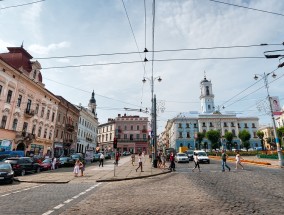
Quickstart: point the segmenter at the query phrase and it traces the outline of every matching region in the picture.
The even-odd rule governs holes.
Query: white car
[[[185,153],[177,153],[175,157],[175,160],[177,163],[181,162],[185,162],[189,163],[189,159],[187,154]]]
[[[210,160],[205,151],[201,150],[195,150],[194,153],[197,153],[197,156],[200,163],[206,163],[210,164]]]

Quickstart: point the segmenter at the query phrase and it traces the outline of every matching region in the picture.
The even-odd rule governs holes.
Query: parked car
[[[82,153],[75,153],[71,155],[71,159],[73,159],[75,161],[79,159],[81,161],[85,160],[84,159],[84,157]]]
[[[0,182],[4,182],[13,183],[14,179],[14,172],[10,163],[2,162],[0,162]]]
[[[208,157],[206,152],[202,150],[195,150],[194,153],[197,153],[197,156],[200,163],[206,163],[210,164],[210,160],[209,157]]]
[[[30,172],[39,173],[41,169],[40,165],[32,160],[30,157],[10,157],[12,158],[7,158],[5,161],[6,163],[10,163],[14,172],[15,175],[19,175],[23,176],[28,172]]]
[[[184,152],[187,154],[187,155],[190,161],[193,161],[193,155],[194,151],[192,150],[188,150]]]
[[[175,157],[175,160],[177,163],[182,162],[187,162],[188,164],[189,160],[189,159],[186,153],[177,153]]]
[[[75,165],[75,161],[70,157],[61,157],[60,156],[59,161],[62,167],[67,167],[74,166]]]
[[[41,170],[51,170],[52,168],[52,159],[50,158],[48,158],[44,160],[43,159],[42,163],[40,163]],[[61,164],[60,163],[59,159],[56,159],[55,169],[59,168]]]
[[[95,153],[94,155],[93,162],[99,161],[100,159],[100,157],[101,153]]]
[[[3,162],[8,158],[12,156],[9,154],[4,154],[0,155],[0,162]]]
[[[131,153],[127,151],[124,151],[123,154],[123,156],[127,156],[131,155]]]
[[[105,159],[111,159],[111,154],[109,153],[105,153]]]

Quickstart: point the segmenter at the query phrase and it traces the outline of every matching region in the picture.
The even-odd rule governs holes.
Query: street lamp
[[[273,127],[277,149],[279,161],[279,166],[282,167],[283,165],[282,152],[281,150],[279,141],[278,136],[276,129],[275,119],[274,118],[272,105],[269,93],[269,88],[267,78],[270,74],[274,79],[276,76],[277,75],[273,72],[269,72],[271,73],[264,73],[263,75],[259,74],[255,74],[254,79],[257,80],[259,75],[261,77],[264,79],[264,83],[266,88],[268,101],[269,102],[270,112],[271,114]]]
[[[150,80],[151,88],[151,101],[152,105],[151,112],[151,124],[152,130],[151,134],[152,140],[153,141],[152,144],[154,148],[153,152],[152,153],[152,158],[153,162],[156,158],[157,154],[157,127],[156,110],[156,97],[154,94],[154,81],[157,80],[160,82],[162,81],[161,76],[153,78],[153,72],[152,70],[152,74],[151,78],[144,77],[142,81],[144,83],[146,82],[146,78],[149,82]]]

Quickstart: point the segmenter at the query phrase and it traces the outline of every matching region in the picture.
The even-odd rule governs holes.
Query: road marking
[[[0,196],[2,197],[7,196],[11,194],[12,193],[8,193],[6,194]]]
[[[23,191],[20,190],[18,191],[11,192],[14,193],[18,193]]]
[[[9,192],[11,193],[4,194],[0,196],[1,197],[7,196],[11,194],[15,194],[18,193],[32,189],[37,188],[42,186],[46,186],[44,184],[43,185],[39,185],[27,188],[21,190],[11,191]]]
[[[79,195],[82,195],[86,193],[86,191],[79,193]]]
[[[69,199],[64,202],[66,204],[71,202],[72,200],[73,202],[73,199]]]
[[[55,207],[54,208],[54,209],[58,209],[64,206],[64,204],[60,204]]]
[[[54,210],[51,210],[47,211],[48,212],[41,214],[44,215],[48,215],[52,213],[53,211],[54,213]]]

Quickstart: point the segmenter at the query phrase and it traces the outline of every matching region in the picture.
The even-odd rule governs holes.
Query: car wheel
[[[23,169],[21,172],[21,176],[24,176],[26,173],[27,172]]]
[[[14,180],[15,179],[11,179],[9,182],[9,184],[13,184]]]

